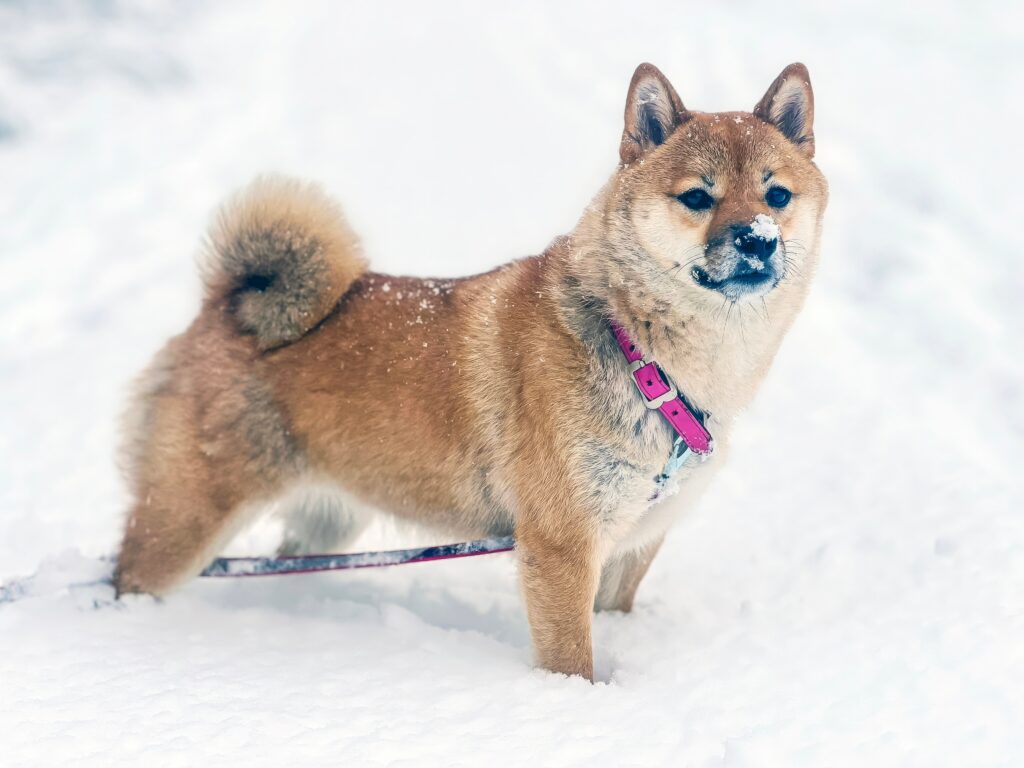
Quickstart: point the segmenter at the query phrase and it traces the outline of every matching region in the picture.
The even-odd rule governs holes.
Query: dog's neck
[[[733,303],[711,296],[700,306],[668,301],[649,286],[628,284],[603,265],[621,258],[606,242],[586,237],[585,230],[556,241],[548,252],[553,267],[548,276],[556,281],[553,294],[560,297],[558,312],[568,332],[577,338],[590,355],[596,356],[604,365],[621,366],[621,355],[610,332],[611,319],[620,324],[648,356],[656,359],[694,406],[727,422],[749,403],[776,353],[800,303],[792,294],[804,290],[798,284],[778,286],[779,296],[766,296],[764,302]]]

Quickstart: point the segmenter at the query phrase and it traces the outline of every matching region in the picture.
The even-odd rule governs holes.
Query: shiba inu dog
[[[814,162],[813,99],[807,70],[795,63],[782,72],[751,112],[705,113],[688,110],[661,71],[643,63],[629,86],[617,169],[570,232],[543,252],[475,277],[439,281],[370,273],[357,240],[336,205],[315,186],[281,178],[260,178],[225,207],[207,239],[202,310],[188,329],[165,346],[141,377],[126,424],[126,469],[135,500],[127,519],[116,577],[119,592],[167,593],[200,571],[253,511],[274,499],[291,498],[284,552],[307,552],[341,545],[358,531],[368,510],[383,510],[466,538],[514,534],[527,613],[539,663],[549,670],[592,678],[591,610],[627,610],[669,524],[703,491],[724,456],[733,417],[749,403],[806,296],[816,266],[828,185]]]

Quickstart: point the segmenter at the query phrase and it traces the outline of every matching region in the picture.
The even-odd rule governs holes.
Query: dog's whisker
[[[738,323],[740,332],[741,340],[745,350],[748,349],[745,333],[744,310],[744,306],[740,305],[738,312]]]
[[[660,279],[672,272],[681,268],[683,266],[678,262],[673,264],[673,265],[662,271],[657,275],[657,279]]]
[[[733,309],[736,304],[735,300],[728,300],[728,307],[722,329],[722,333],[719,345],[724,344]]]

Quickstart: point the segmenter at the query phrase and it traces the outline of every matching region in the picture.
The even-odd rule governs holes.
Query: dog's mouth
[[[767,261],[741,259],[727,276],[715,279],[704,267],[694,266],[691,271],[692,279],[700,286],[720,293],[730,299],[735,300],[748,295],[756,296],[765,294],[772,290],[781,281],[781,273]]]

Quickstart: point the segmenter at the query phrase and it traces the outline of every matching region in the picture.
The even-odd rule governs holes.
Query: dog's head
[[[699,303],[702,298],[736,302],[766,296],[786,280],[802,280],[813,270],[821,219],[827,197],[827,184],[814,163],[813,98],[807,70],[802,64],[792,64],[782,72],[751,112],[702,113],[688,110],[664,75],[649,63],[637,68],[629,88],[620,151],[621,167],[610,185],[603,214],[605,234],[616,254],[610,282],[620,282],[625,288],[641,286],[655,304]]]

